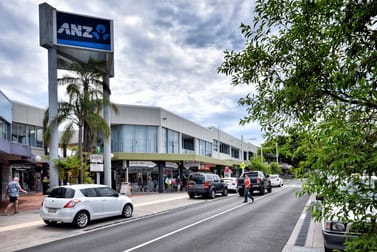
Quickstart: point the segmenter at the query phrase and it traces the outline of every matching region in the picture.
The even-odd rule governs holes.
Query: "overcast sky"
[[[259,126],[256,122],[243,127],[239,125],[240,118],[246,116],[246,108],[238,105],[238,99],[253,91],[249,86],[234,87],[230,85],[230,77],[217,73],[217,68],[224,60],[223,50],[243,50],[245,42],[239,29],[241,22],[251,24],[254,1],[236,0],[125,0],[95,0],[89,1],[65,0],[49,1],[15,0],[15,1],[0,1],[0,89],[9,99],[44,108],[48,106],[47,50],[39,45],[39,21],[38,4],[46,2],[60,11],[81,14],[114,20],[114,54],[115,76],[110,79],[111,101],[115,103],[161,107],[205,127],[214,126],[238,138],[243,137],[245,141],[259,145],[263,141]]]

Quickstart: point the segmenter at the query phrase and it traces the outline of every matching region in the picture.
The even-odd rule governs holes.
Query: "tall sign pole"
[[[58,95],[57,86],[57,51],[53,44],[53,32],[54,28],[53,23],[53,8],[47,4],[43,5],[39,5],[39,14],[40,36],[40,45],[48,49],[48,78],[49,100],[49,116],[50,132],[49,155],[49,177],[50,189],[58,185],[58,172],[55,167],[54,160],[58,158],[58,125],[51,123],[57,115],[57,99]]]
[[[54,188],[54,187],[58,186],[59,177],[58,176],[58,172],[55,166],[54,160],[58,159],[58,126],[56,122],[52,124],[52,121],[56,118],[58,114],[57,107],[57,99],[58,95],[57,86],[57,52],[56,48],[52,47],[48,49],[48,68],[49,74],[48,72],[49,102],[49,113],[50,135],[49,158],[49,168],[50,166],[49,180],[50,188]]]
[[[92,59],[105,62],[107,76],[104,81],[107,86],[104,98],[110,101],[110,87],[109,78],[114,76],[114,65],[113,54],[114,56],[113,24],[112,20],[58,11],[54,8],[46,3],[41,3],[39,7],[40,45],[48,50],[48,76],[49,98],[49,121],[51,129],[51,136],[49,150],[50,187],[58,186],[59,180],[58,173],[53,162],[58,158],[58,125],[51,123],[58,116],[57,103],[57,69],[63,69],[70,70],[69,66],[72,62],[87,63]],[[104,170],[105,184],[111,186],[111,150],[110,137],[104,138]],[[110,105],[104,109],[104,118],[110,128]]]
[[[104,137],[104,183],[109,186],[111,187],[111,180],[112,176],[111,171],[111,136],[107,136],[109,137]],[[104,119],[109,127],[111,127],[110,122],[110,105],[106,104],[104,108]],[[105,80],[105,84],[108,88],[104,88],[104,98],[109,101],[110,101],[109,85],[110,85],[109,80],[109,75],[106,75]]]

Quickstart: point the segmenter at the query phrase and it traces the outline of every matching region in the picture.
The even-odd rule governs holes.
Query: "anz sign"
[[[112,51],[112,24],[111,20],[101,19],[85,16],[71,14],[57,11],[56,14],[56,41],[58,45],[72,46],[90,49],[103,50],[108,51]]]

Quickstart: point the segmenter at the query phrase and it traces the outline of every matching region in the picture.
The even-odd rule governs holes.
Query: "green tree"
[[[103,63],[90,59],[88,63],[84,63],[74,62],[68,67],[73,76],[67,75],[58,79],[58,85],[66,85],[66,92],[68,96],[68,101],[63,101],[58,103],[58,116],[52,121],[59,125],[63,124],[65,128],[64,132],[65,140],[69,140],[69,132],[73,132],[77,127],[78,131],[78,154],[80,165],[80,182],[84,182],[85,164],[83,157],[83,153],[90,153],[92,145],[99,132],[104,137],[110,136],[110,129],[106,122],[101,116],[104,106],[109,105],[117,113],[117,107],[104,97],[103,90],[109,89],[104,82],[105,74]]]
[[[246,48],[240,51],[225,51],[225,59],[218,72],[232,76],[232,85],[254,85],[256,93],[247,95],[239,100],[240,105],[247,106],[248,115],[241,119],[241,124],[257,120],[269,138],[281,134],[290,136],[297,135],[301,137],[301,145],[297,148],[304,157],[302,164],[308,170],[301,194],[321,193],[327,201],[341,207],[347,212],[354,212],[364,216],[355,222],[356,226],[372,219],[372,224],[365,229],[374,234],[376,225],[374,218],[366,210],[377,207],[373,200],[360,197],[337,189],[347,181],[351,181],[360,189],[359,194],[373,193],[373,187],[364,185],[358,176],[349,176],[353,173],[364,174],[369,177],[376,172],[377,130],[376,123],[377,101],[377,5],[375,1],[295,1],[267,0],[256,1],[255,14],[252,25],[241,24],[241,30],[246,40]],[[348,244],[349,250],[363,247],[362,242]],[[364,243],[376,244],[376,235],[370,235],[368,241],[364,239]],[[320,213],[313,208],[314,217],[319,218]],[[329,208],[325,207],[325,216],[329,217]],[[355,202],[358,204],[345,204],[345,202]]]

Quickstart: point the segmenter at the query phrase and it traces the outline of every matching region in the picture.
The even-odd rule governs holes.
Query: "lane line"
[[[201,220],[191,224],[187,226],[168,233],[164,235],[157,237],[147,242],[143,243],[140,244],[136,246],[126,250],[123,252],[130,252],[140,248],[148,245],[155,242],[165,238],[182,231],[190,228],[197,225],[212,219],[225,214],[229,212],[244,206],[248,205],[250,204],[242,204],[237,206],[219,213]]]

